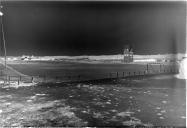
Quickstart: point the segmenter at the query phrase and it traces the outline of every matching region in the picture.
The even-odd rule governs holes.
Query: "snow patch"
[[[31,83],[27,83],[21,82],[18,84],[18,82],[14,82],[6,83],[4,85],[4,81],[3,84],[2,88],[10,88],[10,87],[14,88],[25,87],[31,86],[35,86],[38,84],[34,82]],[[2,85],[1,83],[3,82],[1,80],[0,83]]]

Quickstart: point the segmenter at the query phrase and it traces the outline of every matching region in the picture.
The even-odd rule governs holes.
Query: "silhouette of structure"
[[[128,63],[133,62],[133,51],[132,47],[131,47],[128,45],[126,45],[124,49],[124,63]]]

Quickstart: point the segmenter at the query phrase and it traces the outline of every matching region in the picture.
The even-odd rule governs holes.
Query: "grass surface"
[[[122,77],[124,71],[125,75],[129,75],[129,71],[131,75],[138,74],[143,74],[146,69],[147,69],[147,65],[145,64],[90,64],[86,63],[66,62],[54,62],[50,61],[46,62],[44,61],[40,61],[42,62],[23,62],[25,63],[18,62],[10,63],[9,65],[16,70],[24,74],[32,76],[42,76],[47,78],[45,79],[56,78],[60,79],[81,80],[100,79],[112,77],[114,78],[117,77],[117,71],[118,73],[118,77]],[[158,72],[160,69],[160,65],[149,65],[149,71],[153,73]],[[170,64],[166,64],[163,66],[162,64],[161,69],[162,70],[166,70],[175,69],[173,68],[175,67]]]

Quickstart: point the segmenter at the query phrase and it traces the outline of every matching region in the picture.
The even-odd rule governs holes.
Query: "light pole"
[[[3,19],[3,12],[1,11],[3,7],[0,2],[0,10],[1,8],[0,12],[1,24],[2,37],[4,48],[4,56],[5,62],[4,60],[5,64],[5,73],[6,71],[7,67],[6,58],[7,60],[6,55],[6,51],[5,38],[4,32]]]

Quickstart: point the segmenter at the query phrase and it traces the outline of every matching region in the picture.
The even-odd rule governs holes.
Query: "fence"
[[[53,82],[57,83],[70,82],[77,82],[93,80],[104,79],[112,79],[127,78],[142,77],[151,75],[164,74],[175,74],[179,73],[179,72],[178,68],[174,67],[165,67],[161,65],[154,66],[148,65],[147,65],[145,69],[145,70],[124,71],[110,72],[99,73],[81,74],[74,75],[70,74],[66,74],[59,76],[39,75],[41,76],[15,76],[1,75],[0,78],[2,80],[6,83],[17,82],[17,83],[19,86],[20,82],[32,83],[31,82],[41,83],[40,82],[44,83]]]
[[[0,78],[1,81],[4,81],[4,83],[9,84],[13,82],[15,83],[16,81],[18,85],[22,82],[27,83],[32,83],[34,79],[34,77],[28,76],[13,76],[5,75],[1,75]]]
[[[109,78],[125,78],[139,76],[147,76],[152,75],[167,74],[175,74],[179,73],[179,70],[177,69],[163,69],[165,70],[151,71],[147,70],[141,71],[133,71],[129,72],[131,71],[127,72],[112,72],[109,74]]]

